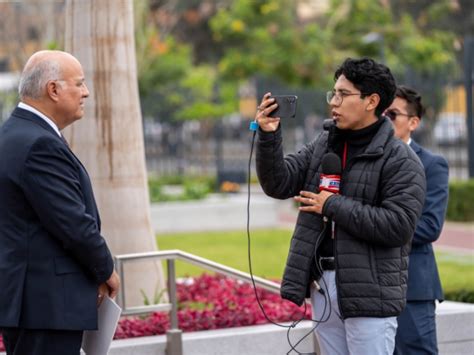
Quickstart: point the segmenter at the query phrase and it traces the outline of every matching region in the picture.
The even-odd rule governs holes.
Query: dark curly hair
[[[396,97],[398,97],[405,100],[407,103],[408,114],[417,116],[421,119],[425,112],[425,108],[421,101],[422,99],[421,95],[415,90],[411,88],[406,86],[401,85],[397,87],[396,93]]]
[[[361,97],[363,98],[374,93],[378,94],[380,98],[380,101],[375,111],[375,115],[379,116],[389,107],[395,97],[396,87],[395,79],[387,66],[376,62],[369,58],[365,58],[357,59],[347,58],[343,63],[336,71],[334,78],[336,82],[340,75],[344,75],[362,94]]]

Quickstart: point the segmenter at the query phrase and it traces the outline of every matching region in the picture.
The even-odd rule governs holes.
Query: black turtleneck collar
[[[383,119],[378,118],[376,122],[364,128],[357,130],[341,130],[336,128],[336,131],[342,141],[346,141],[350,145],[365,146],[369,144],[383,123]]]
[[[364,147],[368,145],[372,140],[375,135],[384,122],[384,118],[379,118],[376,122],[364,128],[357,130],[343,130],[336,127],[332,133],[333,137],[329,139],[331,141],[333,149],[337,152],[341,151],[343,145],[346,141],[349,146],[358,147]]]

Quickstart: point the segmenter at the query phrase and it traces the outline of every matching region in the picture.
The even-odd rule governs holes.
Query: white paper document
[[[98,309],[98,330],[88,330],[84,332],[82,346],[83,351],[88,355],[105,355],[107,354],[113,338],[122,310],[112,299],[106,296]]]

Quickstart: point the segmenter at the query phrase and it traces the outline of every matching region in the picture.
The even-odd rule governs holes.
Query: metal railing
[[[176,289],[176,284],[175,261],[178,260],[189,263],[207,270],[216,272],[247,283],[253,283],[250,274],[229,267],[195,255],[178,250],[168,250],[166,251],[161,251],[141,253],[127,254],[115,256],[116,267],[121,279],[123,285],[125,286],[124,263],[147,259],[163,260],[167,260],[167,279],[169,299],[169,303],[163,303],[151,305],[128,307],[126,305],[126,298],[125,287],[122,287],[117,297],[117,302],[122,308],[122,315],[135,315],[158,311],[165,311],[170,312],[170,329],[166,332],[167,340],[166,355],[183,355],[182,336],[182,331],[179,329],[177,313],[178,309]],[[257,286],[274,293],[279,293],[280,289],[280,284],[255,276],[253,278]]]

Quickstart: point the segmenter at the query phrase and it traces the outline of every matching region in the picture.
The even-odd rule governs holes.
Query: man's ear
[[[60,83],[59,82],[54,80],[49,80],[46,85],[47,95],[49,98],[55,102],[59,101],[59,94],[58,92],[60,87]]]
[[[375,111],[375,110],[378,105],[380,101],[380,97],[378,94],[374,93],[366,97],[367,100],[368,98],[368,104],[366,107],[366,111]]]
[[[417,116],[412,116],[410,119],[409,123],[409,127],[408,125],[410,132],[411,132],[415,131],[419,126],[421,122],[420,118]]]

